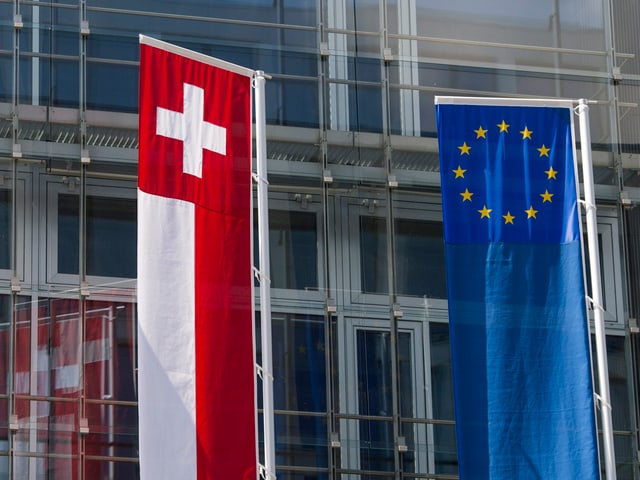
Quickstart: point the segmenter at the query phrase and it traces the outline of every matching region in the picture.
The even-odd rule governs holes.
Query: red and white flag
[[[142,480],[175,479],[256,479],[256,461],[255,358],[253,336],[251,242],[251,81],[252,71],[141,35],[140,65],[138,219],[139,405],[140,465]]]

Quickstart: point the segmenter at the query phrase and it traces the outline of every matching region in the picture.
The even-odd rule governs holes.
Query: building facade
[[[267,119],[277,464],[278,479],[455,479],[457,467],[434,101],[435,95],[589,99],[606,317],[607,341],[618,479],[640,479],[638,426],[640,271],[640,7],[634,0],[551,0],[546,3],[406,0],[134,0],[0,0],[0,478],[41,479],[124,479],[138,478],[136,367],[136,216],[138,35],[142,33],[269,74],[267,85]]]

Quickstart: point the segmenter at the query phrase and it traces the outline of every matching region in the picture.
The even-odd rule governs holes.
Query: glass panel
[[[135,350],[136,326],[134,317],[135,313],[133,303],[88,301],[85,308],[85,396],[90,399],[107,400],[135,401],[137,397],[135,389]]]
[[[359,413],[363,415],[388,416],[393,415],[392,402],[392,383],[390,341],[390,332],[358,330],[357,335],[358,383]]]
[[[288,315],[283,317],[274,317],[272,321],[274,388],[274,405],[276,409],[297,411],[326,412],[326,371],[325,354],[326,346],[324,336],[324,318],[319,316],[298,316]],[[308,419],[306,426],[314,429],[316,436],[327,429],[323,419]],[[307,436],[313,432],[306,432]],[[322,434],[325,439],[327,434]]]
[[[445,4],[433,0],[425,2],[416,2],[415,21],[423,34],[431,37],[460,39],[481,42],[489,42],[580,49],[604,52],[606,48],[605,25],[605,15],[602,2],[591,2],[584,4],[556,1],[524,5],[512,3],[506,5],[500,2],[480,3],[469,0]],[[553,53],[515,51],[508,49],[499,49],[494,56],[489,56],[490,49],[480,45],[474,48],[464,47],[457,45],[440,45],[425,41],[417,55],[459,60],[466,59],[474,61],[487,58],[494,62],[536,65],[546,57],[546,65],[553,66]],[[389,22],[390,33],[398,33],[399,22]],[[388,5],[388,9],[397,9],[398,1],[392,0]],[[585,61],[600,60],[605,57],[585,56]],[[599,68],[606,68],[603,63]]]
[[[361,289],[363,293],[388,293],[387,247],[386,242],[386,222],[384,218],[367,216],[360,216],[360,259],[361,281]]]
[[[266,104],[266,120],[268,124],[317,128],[319,124],[318,86],[316,81],[304,81],[286,80],[274,78],[266,83],[266,95],[269,100]]]
[[[454,408],[452,374],[449,332],[448,324],[430,323],[430,349],[431,371],[431,384],[433,412],[433,418],[437,420],[454,420]],[[433,428],[434,440],[435,473],[452,474],[458,474],[455,431],[455,425],[435,424]]]
[[[271,288],[296,289],[302,290],[309,289],[316,289],[318,285],[318,247],[317,214],[313,212],[278,210],[269,210],[269,228],[271,283]],[[254,211],[254,238],[258,239],[258,226],[257,211]],[[254,241],[254,258],[257,266],[259,264],[258,242]]]
[[[7,189],[0,189],[0,269],[11,269],[11,263],[10,258],[11,252],[11,191]]]
[[[301,467],[327,467],[328,462],[326,417],[319,417],[276,415],[275,420],[276,444],[276,465],[281,465]]]
[[[444,299],[446,295],[446,275],[443,232],[442,223],[404,219],[397,219],[395,223],[396,246],[396,256],[397,294],[404,295]]]
[[[129,65],[117,65],[87,61],[87,105],[88,109],[103,110],[137,113],[138,105],[138,67]]]
[[[318,472],[306,472],[306,471],[302,473],[298,472],[290,472],[283,470],[280,466],[278,469],[277,476],[278,480],[328,480],[329,478],[328,473],[320,471]],[[351,479],[355,477],[350,476]]]
[[[360,420],[360,469],[372,471],[390,472],[394,472],[394,452],[393,423],[390,421],[374,420]],[[371,479],[378,478],[377,476],[364,476],[361,478]]]
[[[360,415],[389,417],[393,415],[393,390],[390,333],[385,331],[357,330],[357,380],[359,411]],[[361,419],[359,423],[360,441],[360,468],[364,470],[387,471],[394,471],[394,449],[393,422],[367,419]],[[411,379],[412,362],[411,343],[411,334],[402,331],[398,334],[399,372],[404,394],[401,403],[401,416],[411,416],[413,409],[413,390]],[[412,458],[406,458],[409,463]],[[409,431],[408,438],[412,439]]]
[[[16,412],[18,416],[19,426],[14,438],[14,447],[18,456],[14,460],[14,478],[41,478],[64,479],[78,478],[78,446],[77,401],[65,402],[36,401],[16,399]],[[33,462],[25,455],[35,454],[40,457]]]
[[[118,198],[87,196],[86,244],[87,254],[87,275],[135,278],[137,265],[136,260],[137,233],[136,220],[136,200]],[[62,194],[58,195],[58,273],[78,274],[78,237],[79,233],[78,214],[79,208],[77,195]]]
[[[42,84],[40,89],[41,97],[48,97],[48,91],[47,86],[51,90],[50,105],[55,106],[78,108],[79,102],[79,76],[79,60],[63,60],[55,59],[51,60],[50,75],[50,85],[46,84]]]
[[[24,26],[20,33],[20,48],[21,52],[46,53],[51,53],[60,55],[79,56],[79,44],[78,38],[79,30],[79,10],[76,4],[75,8],[59,8],[50,3],[37,2],[30,5],[21,5],[20,9]]]
[[[435,298],[446,298],[446,288],[444,246],[441,223],[409,219],[395,219],[397,294],[402,295]],[[386,229],[386,220],[381,217],[360,216],[360,247],[361,287],[363,293],[377,293],[382,294],[388,292]]]
[[[131,406],[114,405],[107,403],[92,403],[87,404],[86,411],[89,427],[89,432],[86,436],[85,450],[87,455],[91,456],[136,458],[138,454],[138,409],[137,405]],[[89,474],[84,477],[90,479],[104,478],[102,476]],[[112,475],[108,479],[119,478]],[[105,471],[102,467],[98,471]]]
[[[316,3],[312,0],[236,0],[232,1],[224,0],[218,0],[206,2],[199,0],[192,0],[170,3],[162,3],[152,0],[139,0],[134,3],[123,0],[91,0],[91,7],[97,7],[120,8],[142,12],[146,11],[151,12],[188,15],[193,15],[226,19],[275,23],[285,23],[312,26],[316,26]]]
[[[383,120],[382,109],[382,89],[378,86],[373,87],[360,84],[358,85],[353,85],[349,87],[349,129],[355,131],[381,133]]]
[[[0,54],[0,102],[8,103],[12,101],[12,85],[13,71],[12,58],[10,54]],[[4,137],[6,133],[2,132],[2,136]]]
[[[12,47],[13,43],[13,30],[11,22],[4,20],[6,21],[0,22],[0,50],[10,51]],[[5,19],[11,19],[13,15],[14,7],[13,3],[8,2],[0,4],[0,18]]]
[[[15,394],[20,395],[37,395],[76,398],[80,391],[80,327],[77,300],[56,299],[41,301],[33,308],[30,302],[20,303],[16,314],[15,377]],[[31,347],[34,341],[37,346],[34,353]]]
[[[140,478],[140,468],[138,463],[134,462],[115,462],[103,460],[95,460],[87,458],[85,461],[85,465],[86,479],[106,479],[110,480],[115,479],[124,479],[131,480]]]

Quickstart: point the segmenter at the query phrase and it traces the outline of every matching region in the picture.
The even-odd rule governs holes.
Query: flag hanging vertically
[[[256,479],[255,369],[252,304],[251,225],[251,71],[147,37],[141,36],[140,65],[138,217],[139,407],[140,465],[142,479]]]
[[[530,478],[551,479],[598,478],[597,446],[582,257],[574,157],[572,107],[569,101],[546,106],[542,103],[438,97],[436,101],[446,253],[449,315],[454,383],[456,430],[461,480],[477,479],[506,480]]]

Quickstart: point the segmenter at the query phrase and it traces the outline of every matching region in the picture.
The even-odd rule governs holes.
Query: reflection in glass
[[[433,419],[438,420],[454,420],[454,413],[452,370],[450,350],[449,328],[447,324],[435,323],[430,323],[431,382],[433,395],[432,401],[433,409]],[[455,425],[434,424],[435,464],[435,473],[458,474],[455,432]]]
[[[327,467],[327,427],[326,416],[314,416],[302,412],[327,413],[327,385],[325,355],[326,346],[324,332],[324,320],[323,316],[277,315],[272,320],[272,346],[274,382],[274,406],[276,411],[287,410],[296,414],[276,415],[275,424],[277,464],[293,466]]]
[[[0,192],[0,269],[11,269],[11,263],[10,258],[11,252],[11,230],[10,226],[11,222],[11,192],[7,189],[1,189]]]
[[[389,417],[393,415],[393,385],[390,336],[389,331],[357,330],[357,381],[359,409],[359,415]],[[393,425],[391,421],[385,420],[361,419],[359,423],[360,427],[360,468],[364,470],[383,471],[394,471],[394,446]],[[411,334],[401,331],[398,335],[398,352],[401,360],[398,364],[399,374],[405,388],[408,388],[400,403],[401,415],[409,417],[413,415],[413,388],[411,380]],[[412,435],[410,433],[406,439],[410,451],[414,450]],[[412,457],[407,455],[406,461],[411,468]],[[403,433],[411,432],[410,427]]]

